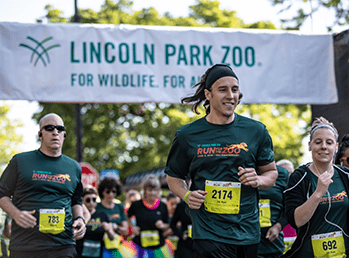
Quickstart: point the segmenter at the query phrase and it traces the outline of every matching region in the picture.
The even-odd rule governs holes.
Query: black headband
[[[223,64],[217,64],[213,66],[212,65],[211,69],[207,75],[206,79],[205,88],[206,89],[210,89],[214,82],[223,77],[230,76],[236,78],[238,81],[238,78],[230,66]]]

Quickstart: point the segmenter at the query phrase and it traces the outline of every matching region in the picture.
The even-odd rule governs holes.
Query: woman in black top
[[[91,218],[88,222],[86,226],[86,231],[85,235],[83,239],[77,241],[77,246],[78,258],[102,258],[102,252],[104,245],[103,236],[104,238],[105,231],[110,239],[114,239],[114,233],[112,225],[109,221],[107,214],[103,212],[96,212],[97,200],[97,191],[93,188],[84,189],[83,196],[83,202],[86,207],[89,211],[91,215]]]
[[[283,257],[346,257],[349,253],[349,239],[348,214],[349,202],[348,198],[349,184],[348,180],[349,170],[345,167],[334,165],[333,161],[336,150],[338,146],[338,133],[334,125],[324,118],[320,117],[313,122],[310,133],[309,151],[311,151],[312,157],[312,162],[299,167],[291,174],[285,194],[286,213],[289,224],[297,230],[297,237],[292,247]]]
[[[143,189],[144,195],[142,200],[136,201],[132,203],[128,211],[128,222],[135,236],[132,241],[137,252],[136,258],[151,257],[163,257],[161,255],[169,255],[165,253],[169,251],[165,243],[165,239],[163,235],[163,231],[169,228],[168,219],[168,212],[166,204],[160,201],[160,181],[154,176],[149,176],[144,180]],[[136,223],[134,226],[130,218],[135,215]]]

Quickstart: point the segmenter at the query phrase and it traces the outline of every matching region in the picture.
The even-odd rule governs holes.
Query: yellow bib
[[[339,232],[334,232],[314,235],[313,234],[311,238],[314,255],[314,257],[318,258],[323,257],[332,257],[339,258],[346,257],[345,250],[344,238],[343,237],[342,232],[338,231]]]
[[[39,231],[43,232],[44,233],[58,234],[66,230],[64,228],[65,214],[65,210],[63,209],[40,209],[39,222]]]
[[[204,203],[205,205],[205,210],[209,212],[223,214],[238,214],[240,209],[241,183],[231,182],[219,182],[206,180],[205,185],[205,189],[208,193],[206,194]]]
[[[155,246],[159,245],[160,243],[160,239],[159,232],[155,230],[150,230],[146,231],[141,231],[140,235],[142,247]]]
[[[289,250],[290,250],[293,244],[296,239],[296,236],[292,237],[284,237],[284,246],[285,244],[284,254]]]
[[[192,238],[192,225],[188,225],[188,237],[191,238]]]
[[[271,219],[270,203],[270,199],[260,199],[259,202],[259,215],[260,225],[262,228],[266,227],[270,227],[272,226]]]
[[[112,250],[113,249],[118,249],[120,245],[121,240],[119,235],[115,233],[114,238],[113,240],[110,240],[106,232],[104,235],[104,240],[105,248],[108,249]]]

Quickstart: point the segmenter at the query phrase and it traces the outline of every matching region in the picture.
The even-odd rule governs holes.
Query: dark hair
[[[112,190],[114,187],[116,190],[116,196],[118,196],[120,195],[122,191],[122,187],[120,183],[114,178],[108,177],[106,177],[99,183],[98,188],[98,192],[100,199],[104,199],[103,192],[106,189]]]
[[[201,77],[200,81],[198,83],[193,86],[193,88],[198,87],[194,95],[187,97],[185,97],[181,99],[181,103],[193,103],[192,110],[194,112],[197,114],[201,114],[197,111],[199,105],[204,101],[203,105],[205,109],[207,116],[210,112],[210,104],[208,100],[206,99],[204,91],[206,87],[206,81],[207,77],[210,72],[216,65],[215,65],[206,70],[206,71]],[[239,103],[243,95],[240,91],[239,98]]]
[[[168,193],[166,196],[166,200],[168,201],[173,198],[174,198],[178,197],[174,194],[175,193],[169,192]]]
[[[342,138],[339,145],[338,151],[336,155],[335,162],[333,163],[340,165],[340,159],[344,156],[344,152],[349,148],[349,134],[345,134]]]
[[[82,197],[83,195],[83,197],[88,194],[96,194],[97,196],[97,190],[93,187],[86,187],[88,188],[84,188],[83,193]]]

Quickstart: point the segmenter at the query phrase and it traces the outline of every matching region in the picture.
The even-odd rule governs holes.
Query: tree
[[[291,29],[298,30],[304,22],[312,17],[312,15],[322,9],[326,8],[335,12],[335,18],[333,24],[327,27],[330,32],[335,25],[340,25],[340,26],[349,24],[349,6],[347,1],[341,0],[300,0],[296,1],[292,0],[270,0],[274,6],[281,6],[280,12],[285,12],[291,10],[295,3],[299,6],[292,18],[288,19],[282,19],[281,22],[286,25],[286,29]]]
[[[2,103],[0,106],[0,168],[5,166],[8,163],[12,156],[18,153],[19,148],[19,144],[20,144],[24,138],[16,133],[16,128],[23,127],[23,125],[20,121],[16,120],[12,120],[8,117],[8,113],[10,110],[10,106],[6,104]]]
[[[296,166],[298,166],[303,155],[302,144],[302,139],[307,135],[311,118],[311,112],[309,106],[305,105],[258,104],[250,104],[248,105],[239,105],[237,109],[237,113],[243,114],[256,120],[260,121],[265,124],[273,140],[275,159],[276,161],[287,158]]]
[[[181,126],[197,119],[205,114],[202,107],[199,116],[195,115],[189,105],[172,105],[161,103],[146,103],[142,104],[86,104],[82,106],[84,130],[83,142],[84,148],[84,161],[88,162],[98,170],[113,168],[119,169],[121,180],[130,174],[159,167],[165,166],[168,153],[176,130]],[[80,22],[107,23],[118,24],[122,23],[148,25],[195,26],[239,28],[253,28],[276,29],[272,23],[265,21],[261,21],[251,24],[246,24],[237,15],[235,11],[219,9],[219,1],[197,0],[195,5],[190,6],[191,11],[189,17],[174,17],[169,13],[161,15],[152,7],[136,11],[132,11],[132,1],[121,0],[116,3],[110,0],[106,0],[98,13],[88,9],[79,11],[81,18]],[[302,155],[301,149],[304,130],[309,122],[305,111],[309,111],[309,107],[292,105],[240,105],[239,111],[264,122],[274,138],[275,155],[277,159],[290,158],[297,166]],[[73,105],[41,103],[42,111],[33,116],[38,121],[45,114],[52,112],[58,113],[63,119],[67,128],[67,137],[62,151],[69,156],[75,157],[74,109]],[[51,21],[65,20],[60,11],[55,9],[51,6],[46,6],[47,18]],[[282,126],[275,126],[276,123],[282,123]],[[297,127],[299,131],[292,131]],[[72,21],[72,17],[66,21]],[[303,124],[298,123],[304,120]]]

